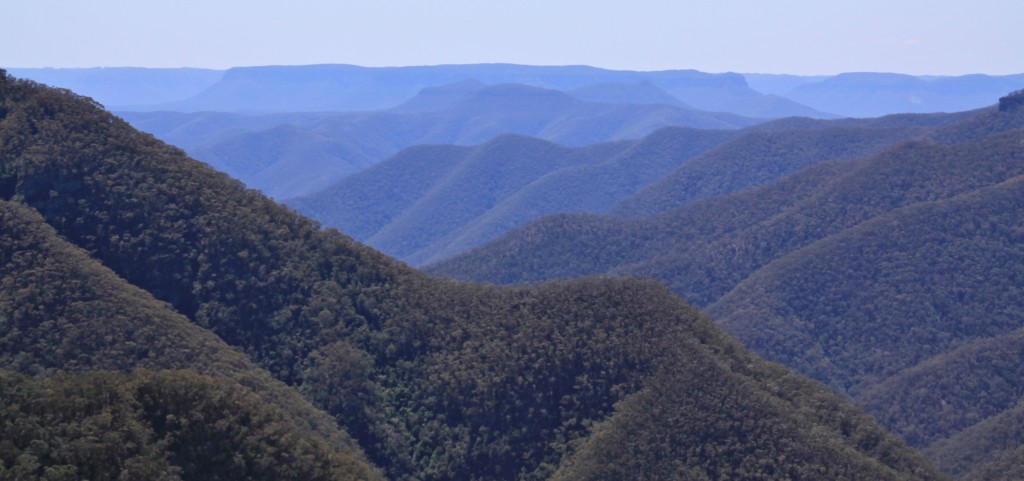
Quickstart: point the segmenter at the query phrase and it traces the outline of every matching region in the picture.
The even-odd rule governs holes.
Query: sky
[[[110,67],[115,66],[228,68],[236,66],[342,63],[369,66],[398,66],[502,62],[538,65],[587,65],[615,69],[644,70],[693,69],[709,72],[777,73],[824,75],[856,71],[895,72],[919,75],[1003,74],[1024,73],[1024,0],[367,0],[3,0],[4,27],[0,33],[0,67]]]

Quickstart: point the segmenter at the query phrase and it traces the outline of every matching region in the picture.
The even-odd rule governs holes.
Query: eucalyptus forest
[[[1019,480],[1024,471],[1024,91],[1005,91],[988,103],[951,111],[850,116],[810,81],[790,97],[762,94],[749,87],[772,79],[690,71],[632,72],[585,68],[471,65],[374,71],[345,65],[174,72],[178,98],[129,99],[130,90],[115,91],[123,109],[112,112],[93,98],[0,71],[0,480],[885,480]],[[234,104],[258,86],[291,89],[244,113]],[[337,88],[361,80],[357,95]]]

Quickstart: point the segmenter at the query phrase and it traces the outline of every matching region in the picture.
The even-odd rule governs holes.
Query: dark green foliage
[[[1009,481],[1022,479],[1024,475],[1024,409],[1024,401],[996,416],[988,419],[948,439],[942,440],[927,448],[927,452],[948,472],[956,474],[961,479],[972,481]]]
[[[479,250],[430,268],[433,272],[487,281],[516,282],[589,274],[648,275],[661,280],[695,304],[709,307],[708,312],[752,349],[846,392],[914,445],[925,447],[1011,409],[1024,393],[1024,372],[1017,368],[1019,353],[1015,334],[1022,326],[1024,242],[1019,204],[1024,183],[1024,118],[1018,111],[1000,112],[988,108],[954,124],[937,126],[927,135],[935,140],[904,143],[873,157],[820,163],[762,187],[690,203],[647,220],[562,215],[541,219]]]
[[[201,164],[186,158],[181,152],[131,130],[127,125],[81,101],[69,102],[66,95],[50,90],[40,90],[3,119],[1,137],[5,162],[0,168],[0,184],[13,186],[13,197],[35,208],[64,237],[86,249],[122,277],[167,302],[200,325],[209,327],[229,343],[248,345],[260,361],[274,357],[277,350],[309,353],[301,337],[320,327],[314,321],[315,312],[303,309],[305,283],[318,277],[336,275],[342,285],[350,284],[347,268],[364,255],[381,258],[361,279],[369,283],[385,279],[394,268],[383,257],[349,243],[337,234],[318,234],[316,225]],[[333,262],[323,262],[313,255],[326,245],[346,252]],[[294,379],[294,363],[282,361],[280,366],[270,366],[272,373],[286,380]],[[289,342],[270,341],[277,336],[290,338]]]
[[[290,416],[290,422],[312,440],[326,439],[350,465],[350,479],[376,477],[362,459],[361,451],[347,434],[337,428],[330,418],[311,406],[296,393],[271,377],[210,332],[194,326],[164,303],[155,300],[146,292],[127,284],[78,249],[59,239],[51,227],[29,208],[12,202],[0,201],[0,312],[0,368],[37,376],[50,376],[58,373],[100,370],[163,369],[187,369],[194,372],[219,376],[251,389],[268,405]]]
[[[615,402],[638,388],[661,350],[638,339],[657,339],[676,322],[690,322],[652,301],[652,285],[589,281],[512,291],[452,283],[413,283],[405,286],[389,307],[391,311],[408,312],[408,317],[382,328],[396,334],[380,340],[367,339],[371,352],[378,352],[376,363],[384,376],[386,402],[398,404],[408,414],[391,427],[406,435],[380,447],[393,459],[411,455],[426,479],[544,479],[557,464],[568,443],[585,435],[590,424],[610,413]],[[403,402],[398,395],[414,397]],[[437,443],[450,448],[439,451]]]
[[[859,402],[868,408],[884,423],[899,432],[913,444],[925,446],[935,443],[943,443],[946,437],[998,416],[1016,405],[1024,396],[1024,328],[967,343],[957,349],[937,355],[899,373],[872,387],[858,397]],[[992,312],[993,325],[1005,324],[1008,312]],[[1005,295],[1012,295],[1013,287]]]
[[[1024,218],[1015,207],[1024,191],[1024,176],[1005,183],[948,200],[919,203],[867,221],[767,264],[709,307],[709,312],[742,340],[767,357],[785,363],[857,395],[863,389],[935,355],[954,349],[967,340],[1009,332],[1021,326],[1024,272],[1019,266],[1024,258]],[[928,419],[919,419],[921,423],[934,424]]]
[[[37,381],[0,370],[0,479],[61,481],[140,480],[331,480],[354,479],[351,460],[333,453],[325,443],[304,435],[280,412],[269,407],[260,397],[232,382],[183,371],[141,371],[129,374],[96,373],[58,376]]]
[[[942,477],[937,472],[920,468],[915,455],[908,455],[900,442],[886,436],[881,428],[873,427],[864,413],[841,404],[837,395],[822,391],[812,382],[776,366],[744,361],[744,354],[718,362],[714,356],[679,355],[660,369],[644,390],[623,401],[612,418],[596,426],[593,433],[552,479],[561,480],[606,480],[817,479],[870,480]],[[730,341],[708,342],[704,345],[683,341],[676,353],[721,348]],[[873,460],[850,458],[847,452],[871,452]],[[745,397],[734,396],[739,389],[749,393]],[[736,345],[725,349],[741,351]]]
[[[1024,446],[1018,446],[1015,450],[1011,450],[1003,453],[998,459],[974,469],[969,473],[963,477],[964,481],[1011,481],[1024,479],[1024,463],[1020,460],[1024,459]],[[1019,423],[1024,422],[1024,419],[1018,418],[1012,421]]]
[[[687,299],[702,305],[709,305],[731,290],[741,281],[774,260],[874,217],[901,207],[949,197],[1024,174],[1024,163],[1015,145],[1019,133],[992,137],[985,142],[952,147],[930,144],[908,144],[893,149],[880,156],[849,163],[810,169],[780,183],[739,195],[731,199],[714,200],[686,207],[655,220],[655,224],[665,231],[690,230],[689,223],[698,218],[701,225],[725,218],[724,229],[713,231],[700,227],[696,229],[700,239],[682,249],[670,249],[664,241],[649,251],[662,254],[638,261],[626,269],[628,273],[649,275],[666,280]],[[708,237],[702,232],[715,232],[715,237]],[[964,158],[977,159],[965,163]]]
[[[37,211],[56,232],[131,283],[145,289],[198,325],[190,328],[212,339],[211,331],[332,414],[393,480],[528,480],[549,478],[603,420],[640,415],[619,407],[647,388],[679,393],[666,399],[665,412],[704,409],[698,417],[729,422],[673,427],[687,451],[715,437],[726,450],[692,457],[693,465],[714,464],[713,480],[740,473],[769,478],[780,469],[798,469],[823,453],[834,453],[829,466],[868,466],[884,480],[892,469],[903,479],[942,479],[920,456],[827,390],[754,358],[664,288],[650,281],[595,279],[509,289],[435,279],[413,271],[334,232],[329,231],[146,136],[77,97],[4,76],[0,78],[0,103],[6,111],[0,123],[0,192],[23,212]],[[255,459],[280,447],[259,430],[240,440],[230,434],[246,422],[217,424],[207,426],[182,425],[181,444],[169,443],[168,463],[234,450],[227,441],[242,443]],[[155,401],[164,398],[212,420],[246,414],[223,409],[229,397],[180,396],[175,386],[148,390],[139,403],[154,401],[154,433],[178,433],[167,419],[179,411]],[[686,382],[704,382],[702,366],[729,366],[737,383],[721,382],[715,403],[700,401],[700,388]],[[676,459],[649,457],[642,462],[652,473],[673,471]],[[23,337],[10,331],[4,340],[30,352],[42,334]],[[761,448],[794,453],[792,460],[761,459]],[[789,414],[775,408],[747,412],[763,403],[803,406]],[[797,390],[771,387],[780,378],[794,379]],[[50,309],[49,274],[38,290]],[[794,432],[760,416],[780,421],[796,417]],[[111,350],[132,342],[134,335],[118,340],[110,335]],[[204,449],[190,440],[206,440],[217,449]],[[809,474],[808,479],[833,479],[828,473]],[[76,322],[103,322],[99,313]],[[58,340],[46,340],[40,348],[47,353]],[[200,461],[181,461],[185,473]],[[277,433],[273,423],[251,422]],[[34,253],[30,244],[18,250]]]
[[[0,219],[4,228],[0,235],[0,310],[2,314],[0,359],[3,367],[32,375],[47,375],[61,370],[114,369],[133,366],[175,368],[191,366],[198,370],[209,369],[203,365],[220,360],[216,345],[204,347],[217,339],[192,326],[182,317],[172,312],[167,304],[156,301],[146,292],[125,284],[112,273],[97,264],[84,253],[61,241],[51,227],[29,208],[12,202],[0,201]],[[232,361],[241,361],[243,357],[237,356]]]
[[[1024,90],[1017,90],[999,99],[999,112],[1009,112],[1021,108],[1024,104]]]
[[[559,462],[559,456],[596,442],[627,457],[617,460],[604,454],[571,462],[603,472],[606,463],[622,462],[630,476],[642,477],[674,472],[684,465],[715,468],[708,471],[709,479],[737,479],[738,475],[770,477],[786,470],[800,471],[814,460],[828,469],[802,471],[807,479],[833,478],[836,471],[859,472],[851,479],[936,479],[942,477],[861,413],[812,382],[758,361],[707,321],[655,284],[632,281],[590,280],[510,290],[489,293],[464,284],[451,284],[442,296],[418,288],[401,299],[425,306],[444,320],[467,307],[451,306],[452,300],[469,299],[468,304],[501,326],[444,325],[442,340],[427,367],[448,366],[443,372],[430,370],[420,378],[447,389],[423,388],[445,406],[463,405],[464,415],[485,423],[474,430],[494,440],[487,447],[542,460],[524,479],[543,479]],[[458,465],[469,464],[473,469],[441,473],[458,479],[499,478],[516,464],[495,463],[495,454],[471,449]],[[660,427],[665,438],[653,440],[615,424],[617,419],[624,423],[649,422]],[[559,440],[550,449],[522,451],[533,444],[522,442],[533,437],[552,438]],[[619,400],[610,425],[594,424],[593,410],[607,413],[614,400]],[[470,446],[477,446],[480,440],[469,430]],[[448,407],[443,420],[459,419]],[[603,432],[617,440],[606,446]],[[435,424],[441,432],[454,428],[441,423]],[[507,399],[507,392],[531,394]],[[772,458],[772,451],[786,454],[785,458]],[[422,421],[429,411],[410,417]],[[654,401],[647,397],[652,389],[656,394]],[[416,294],[428,296],[417,303]],[[643,385],[644,391],[628,396]],[[648,402],[637,409],[628,406]]]

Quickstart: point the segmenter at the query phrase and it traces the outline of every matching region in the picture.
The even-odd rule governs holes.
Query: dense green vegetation
[[[407,149],[396,156],[312,196],[288,201],[293,207],[328,226],[335,227],[395,257],[417,265],[440,259],[482,244],[541,215],[562,212],[601,212],[675,167],[736,136],[734,131],[712,131],[667,127],[638,141],[602,144],[581,148],[569,148],[532,138],[505,135],[473,148],[446,146],[423,146]]]
[[[1002,112],[1009,112],[1024,107],[1024,89],[1013,92],[999,99],[999,110]]]
[[[308,442],[331,445],[338,452],[332,456],[349,464],[347,479],[368,479],[374,477],[355,442],[335,425],[331,418],[313,407],[297,393],[272,377],[211,333],[194,325],[167,305],[154,299],[146,292],[129,285],[80,250],[59,239],[53,229],[33,210],[17,203],[0,200],[0,328],[0,368],[39,377],[63,373],[100,370],[163,369],[184,370],[222,378],[224,383],[236,383],[231,389],[251,389],[267,409],[288,414],[289,430],[303,433]]]
[[[1024,329],[1016,330],[969,342],[957,349],[939,354],[897,374],[874,386],[858,397],[859,401],[873,411],[880,420],[899,429],[908,440],[919,445],[940,445],[949,443],[946,439],[950,434],[971,428],[978,423],[986,424],[1012,410],[1024,396],[1022,364],[1024,352]],[[991,454],[997,451],[989,447],[983,450]],[[1012,441],[1004,446],[1017,446]],[[942,392],[942,397],[935,396],[935,392]]]
[[[1024,472],[1024,406],[1024,402],[1020,402],[1016,406],[971,427],[950,438],[935,443],[926,450],[946,471],[968,481],[980,481],[984,480],[1007,481],[1020,479]]]
[[[775,366],[754,363],[744,364],[741,357],[731,364],[709,363],[707,358],[689,356],[678,359],[679,366],[661,371],[645,390],[621,403],[615,416],[598,426],[569,462],[564,463],[553,479],[645,479],[650,480],[771,479],[899,479],[906,475],[898,471],[910,470],[915,461],[905,455],[899,443],[881,437],[878,430],[864,428],[868,416],[850,409],[836,409],[838,396],[814,389],[811,382]],[[876,456],[874,460],[850,459],[847,452],[864,449]],[[697,395],[680,397],[678,386],[688,386],[698,391]],[[752,389],[757,394],[741,398],[734,397],[735,389]],[[731,426],[746,425],[743,435],[738,435]],[[839,443],[831,441],[836,433],[842,433],[844,441]],[[807,424],[807,418],[828,429],[818,429]],[[752,383],[747,376],[754,374],[763,381]],[[664,464],[665,459],[677,460],[674,466]],[[729,406],[725,411],[717,408],[723,404]]]
[[[702,307],[751,349],[844,391],[915,446],[927,447],[1002,417],[1024,396],[1024,373],[1018,367],[1024,256],[1019,201],[1024,183],[1024,109],[981,110],[953,124],[935,126],[924,140],[903,143],[871,157],[818,163],[773,183],[736,193],[692,202],[648,219],[620,219],[597,216],[566,215],[543,218],[480,249],[430,268],[433,272],[495,282],[523,282],[587,274],[646,275],[662,280],[686,299]],[[1006,442],[999,452],[1014,452],[1020,441],[993,436]],[[978,467],[966,463],[954,472],[961,474]]]
[[[40,381],[0,370],[0,479],[57,481],[144,480],[329,480],[364,479],[366,471],[353,473],[351,460],[333,453],[327,444],[305,435],[289,422],[287,416],[265,404],[259,396],[231,381],[201,376],[187,371],[137,371],[131,374],[99,373],[60,375]]]
[[[0,75],[0,197],[28,216],[40,216],[56,233],[89,255],[125,280],[145,290],[192,322],[193,331],[218,336],[335,417],[390,479],[547,479],[562,467],[565,475],[596,472],[604,459],[594,448],[635,454],[637,478],[688,477],[698,469],[706,479],[769,478],[833,479],[848,471],[853,479],[945,479],[919,455],[827,389],[755,358],[665,288],[647,281],[592,279],[520,288],[500,288],[435,279],[408,269],[334,231],[321,231],[316,224],[126,125],[83,98]],[[178,412],[176,388],[192,394],[196,415],[222,417],[226,405],[248,395],[216,380],[184,381],[136,373],[143,380],[111,383],[156,394],[115,398],[125,417],[135,416],[133,398],[158,414],[152,429],[169,442],[146,459],[184,459],[182,473],[239,444],[252,447],[257,467],[277,446],[264,434],[277,431],[275,414],[256,414],[251,437],[238,440],[230,424],[191,428],[158,424]],[[50,271],[32,288],[41,302],[21,302],[22,260],[49,258],[12,235],[8,279],[0,287],[38,335],[23,337],[21,328],[5,330],[5,343],[50,352],[61,337],[38,342],[65,311],[83,308],[83,303],[48,290]],[[630,425],[651,422],[666,421],[671,451],[660,440],[645,436],[632,443]],[[328,459],[304,463],[316,446],[292,442],[302,472],[323,472],[336,466]],[[149,343],[124,329],[122,339],[104,334],[110,351],[137,352]],[[78,323],[100,323],[109,317],[86,310],[77,318],[68,317],[66,329],[80,331]],[[94,306],[121,306],[119,298],[85,290],[88,300],[111,298]],[[31,469],[32,438],[14,447]],[[184,441],[206,437],[217,440],[209,451]],[[134,437],[149,430],[141,420],[123,431]],[[656,399],[659,412],[632,407]],[[685,413],[702,423],[677,422],[672,416]],[[32,317],[36,304],[58,313]],[[49,417],[46,430],[63,430],[61,422]],[[231,462],[243,469],[252,467],[244,456]],[[65,279],[82,288],[104,284]],[[87,461],[75,461],[76,469],[92,469]],[[66,458],[56,457],[53,466],[67,466]],[[20,387],[32,397],[36,384]],[[119,370],[146,366],[126,362]]]
[[[958,347],[965,341],[1005,333],[1020,327],[1023,273],[1016,260],[1024,258],[1019,230],[1024,224],[1016,206],[1024,184],[1021,178],[944,201],[920,203],[878,217],[774,260],[743,281],[707,309],[718,321],[759,352],[855,393],[927,358]],[[945,423],[919,419],[931,429],[938,430]]]

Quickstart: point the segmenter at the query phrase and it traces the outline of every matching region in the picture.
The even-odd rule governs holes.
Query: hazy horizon
[[[929,77],[956,77],[972,75],[987,75],[995,77],[1024,74],[1024,66],[1019,70],[1010,72],[993,74],[984,72],[974,72],[950,74],[916,74],[898,71],[845,71],[828,74],[795,74],[787,72],[773,72],[739,71],[734,70],[714,72],[687,68],[679,68],[655,70],[633,69],[620,69],[584,64],[570,64],[546,65],[499,62],[478,62],[474,63],[450,64],[396,65],[373,66],[343,63],[283,64],[239,65],[222,68],[188,66],[172,67],[149,67],[133,65],[116,65],[69,67],[54,66],[28,67],[13,65],[0,65],[2,69],[76,70],[101,69],[145,69],[160,70],[191,69],[217,71],[225,71],[237,68],[281,67],[301,67],[323,65],[346,65],[358,67],[377,68],[436,67],[458,65],[480,65],[495,64],[548,67],[592,67],[607,70],[650,72],[677,70],[683,71],[692,70],[707,73],[732,73],[744,75],[790,75],[800,77],[828,77],[845,74],[889,74],[913,76],[927,79]]]
[[[205,68],[221,70],[233,67],[278,65],[348,64],[372,67],[491,63],[551,66],[584,65],[616,70],[679,70],[804,75],[831,75],[848,72],[890,72],[914,75],[1013,74],[1024,72],[1016,46],[1024,44],[1024,30],[1017,28],[1017,19],[1024,17],[1024,4],[1011,0],[987,0],[971,2],[909,0],[905,1],[820,2],[785,0],[770,3],[745,0],[676,3],[652,0],[633,2],[526,1],[510,3],[445,0],[430,2],[395,0],[376,2],[307,0],[287,3],[271,1],[230,2],[98,0],[90,3],[67,0],[13,0],[5,12],[9,22],[0,45],[0,63],[7,68],[88,68],[92,67]]]

